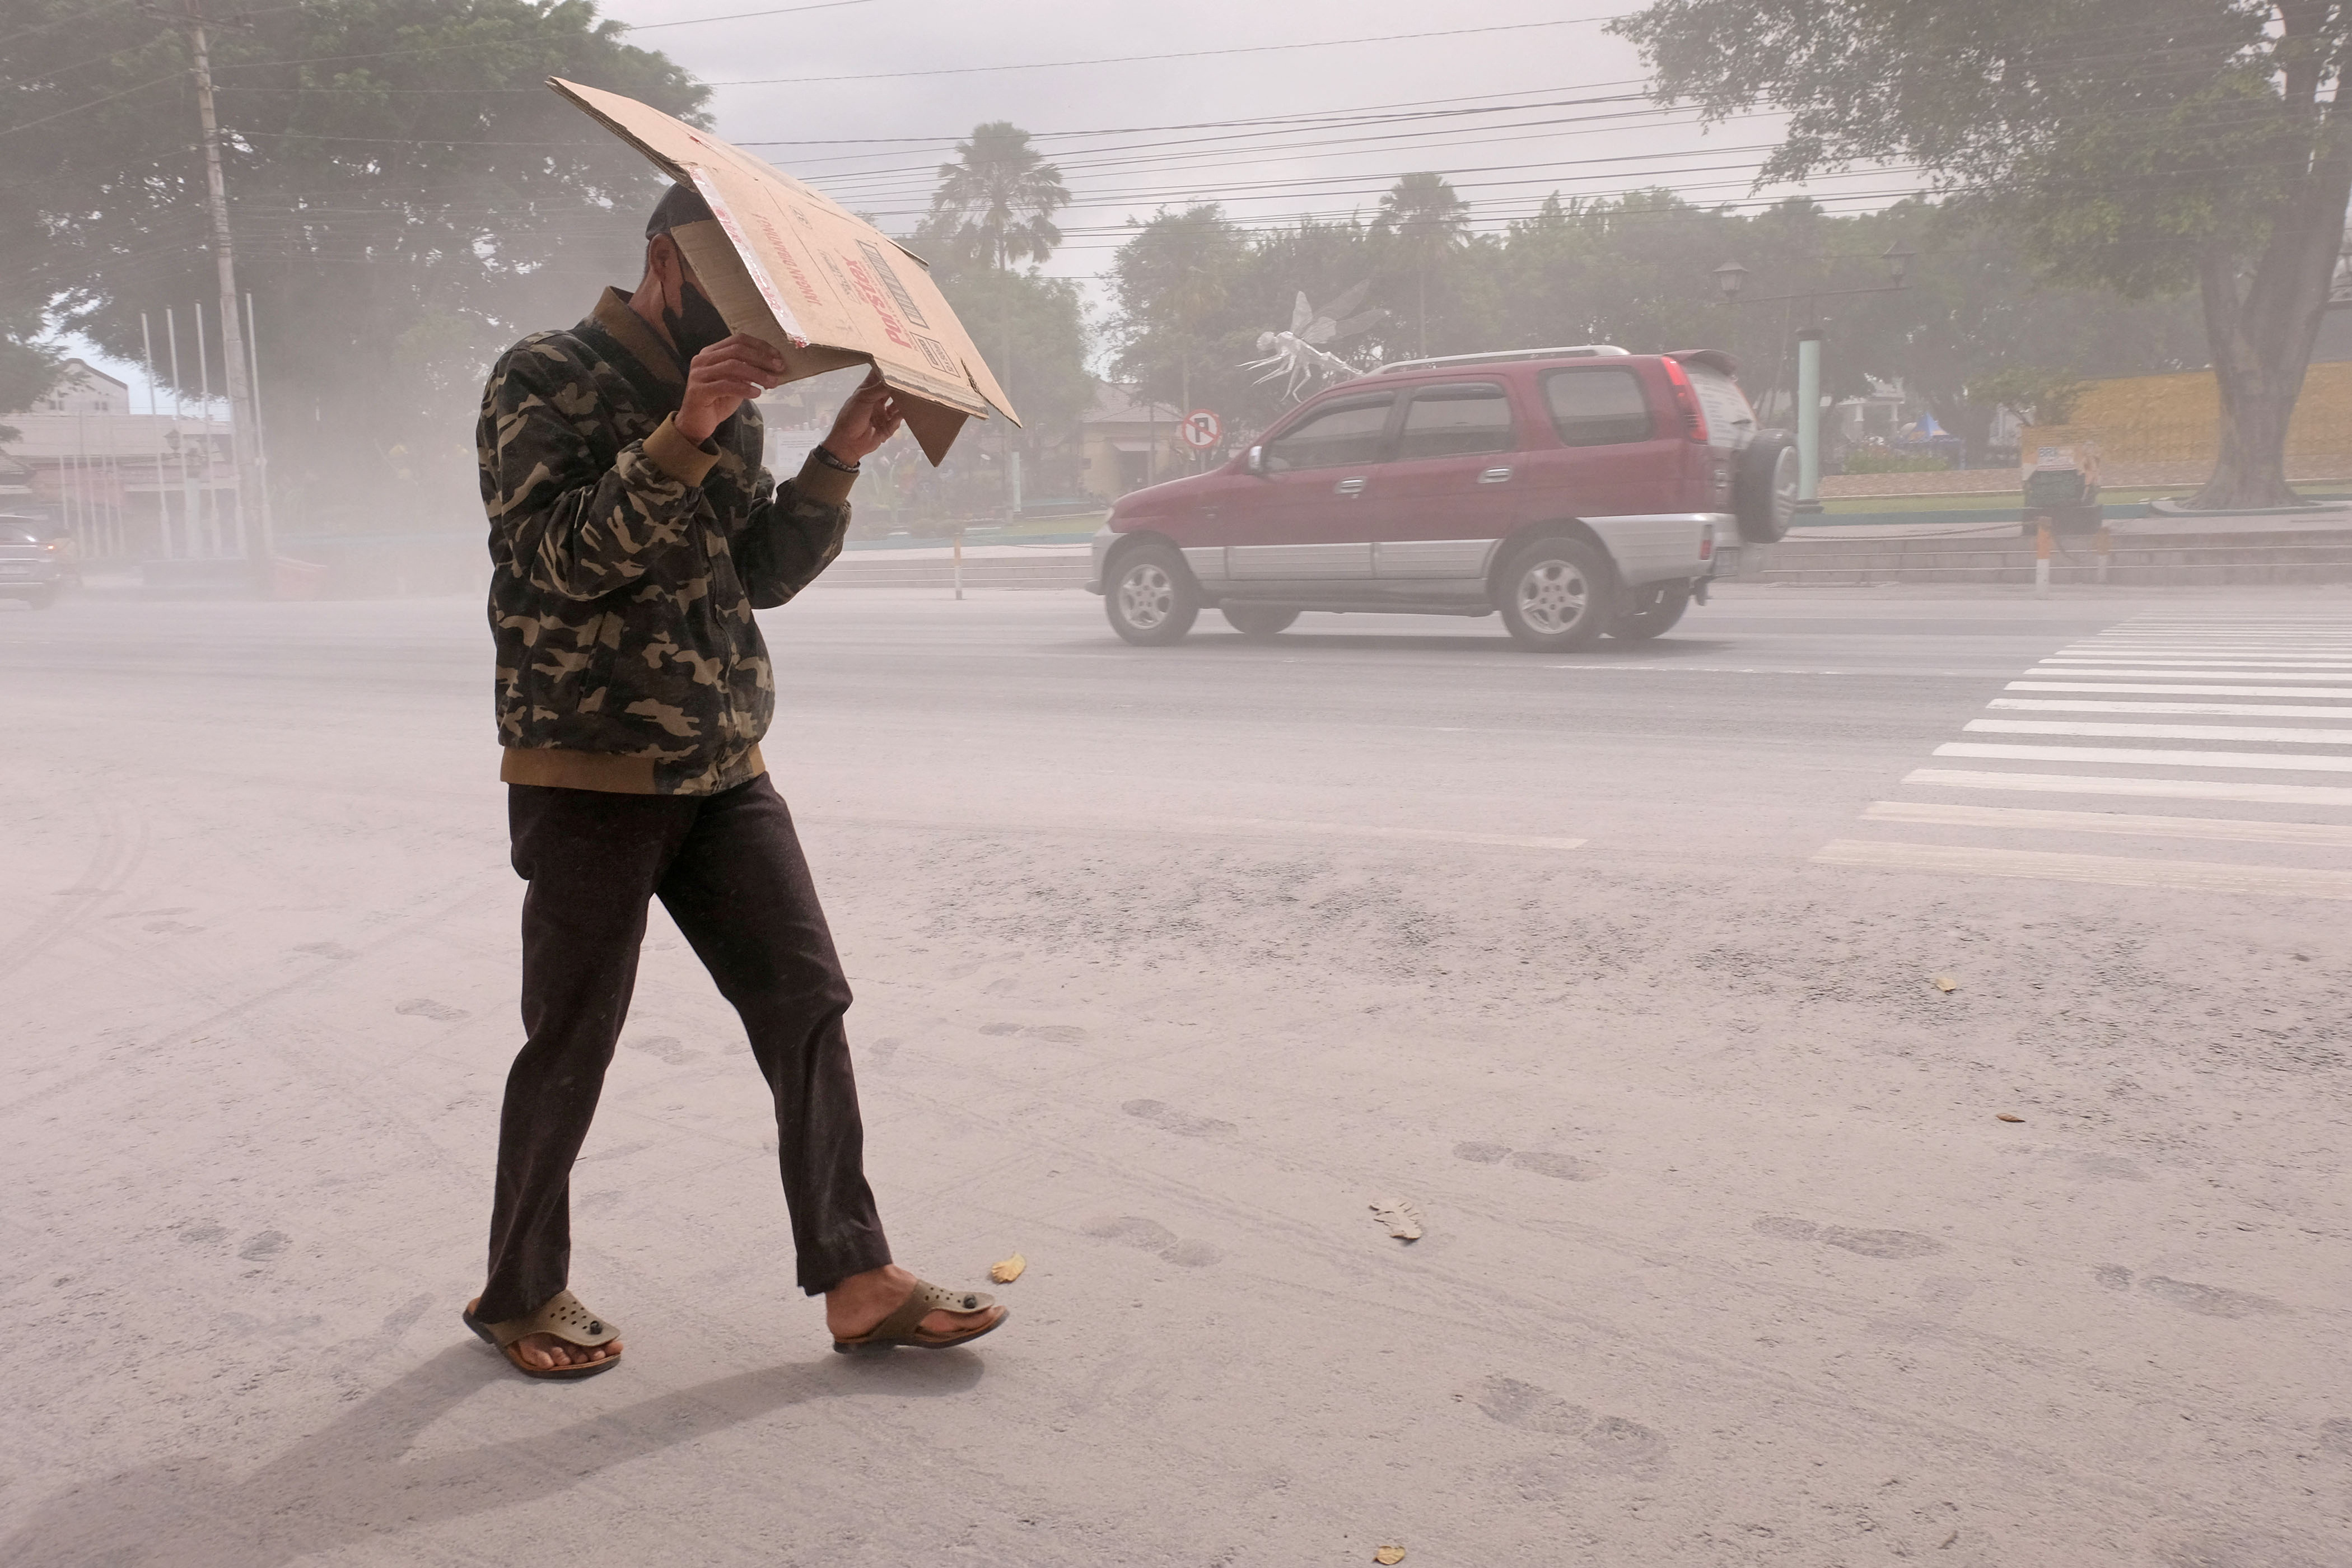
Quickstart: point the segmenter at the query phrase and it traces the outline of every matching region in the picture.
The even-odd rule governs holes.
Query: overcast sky
[[[1502,0],[1453,7],[1390,0],[1077,4],[1070,0],[864,0],[757,17],[758,0],[625,0],[608,14],[644,26],[632,41],[661,49],[711,83],[719,132],[895,228],[911,227],[954,141],[980,121],[1007,118],[1032,132],[1062,169],[1076,202],[1059,220],[1070,241],[1048,271],[1089,277],[1106,267],[1123,224],[1165,206],[1214,199],[1248,222],[1371,210],[1398,174],[1421,168],[1448,173],[1484,227],[1531,212],[1549,192],[1600,194],[1669,183],[1705,201],[1749,199],[1748,179],[1776,124],[1750,119],[1702,132],[1688,112],[1663,112],[1643,99],[1643,74],[1633,48],[1605,32],[1606,5]],[[1843,183],[1855,192],[1885,187],[1881,174]],[[1292,125],[1219,125],[1297,116]]]
[[[760,0],[615,0],[605,14],[634,25],[633,42],[663,51],[712,85],[718,131],[900,233],[911,229],[954,142],[980,121],[1007,118],[1028,131],[1063,171],[1075,205],[1056,218],[1069,240],[1045,270],[1091,279],[1107,268],[1125,224],[1166,207],[1214,200],[1244,223],[1374,211],[1381,192],[1408,170],[1442,171],[1470,203],[1473,224],[1492,229],[1534,210],[1548,194],[1604,195],[1647,184],[1673,185],[1696,201],[1752,203],[1787,191],[1750,192],[1753,171],[1773,142],[1779,121],[1759,115],[1702,130],[1692,112],[1651,105],[1636,51],[1605,31],[1606,0],[1502,0],[1444,6],[1397,0],[1183,0],[1182,5],[1122,0],[843,0],[775,13]],[[1815,184],[1812,193],[1844,211],[1884,205],[1908,179],[1873,171]]]

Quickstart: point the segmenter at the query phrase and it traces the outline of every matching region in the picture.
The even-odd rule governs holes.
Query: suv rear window
[[[1705,416],[1713,446],[1744,448],[1752,438],[1758,425],[1751,407],[1736,380],[1702,364],[1686,364],[1685,370]]]
[[[1622,369],[1586,370],[1554,371],[1544,377],[1543,384],[1548,405],[1560,440],[1568,446],[1595,446],[1649,440],[1653,433],[1651,415],[1641,383],[1633,372]]]
[[[1313,411],[1302,421],[1265,446],[1266,468],[1272,472],[1368,464],[1379,461],[1381,440],[1394,400],[1393,393],[1344,399]]]
[[[1412,392],[1395,455],[1399,461],[1513,450],[1515,446],[1512,414],[1505,389],[1496,383],[1470,383],[1424,387]]]

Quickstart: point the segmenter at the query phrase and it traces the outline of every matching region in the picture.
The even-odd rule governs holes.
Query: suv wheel
[[[1118,558],[1105,597],[1106,615],[1113,629],[1124,640],[1141,647],[1174,644],[1189,632],[1200,611],[1200,598],[1188,569],[1173,548],[1154,542],[1138,546]]]
[[[1612,638],[1629,641],[1649,640],[1664,634],[1679,621],[1691,601],[1692,591],[1689,583],[1678,580],[1644,585],[1632,594],[1629,607],[1616,617],[1608,629]]]
[[[1739,457],[1734,489],[1734,509],[1742,540],[1758,543],[1776,542],[1785,537],[1796,511],[1801,485],[1799,455],[1790,438],[1783,432],[1760,433]]]
[[[1219,610],[1224,619],[1246,639],[1271,639],[1295,623],[1301,612],[1297,608],[1256,605],[1224,605]]]
[[[1584,647],[1601,634],[1609,619],[1609,603],[1615,590],[1609,567],[1599,551],[1580,540],[1558,538],[1538,541],[1520,552],[1502,576],[1497,606],[1510,633],[1518,640],[1542,649],[1559,650]]]

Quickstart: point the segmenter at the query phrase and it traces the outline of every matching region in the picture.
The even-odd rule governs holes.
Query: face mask
[[[681,281],[679,308],[664,310],[664,321],[679,356],[681,366],[688,365],[697,354],[732,334],[723,316],[694,283]]]

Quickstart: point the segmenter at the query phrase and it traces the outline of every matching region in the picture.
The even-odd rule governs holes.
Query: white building
[[[28,409],[0,415],[0,422],[21,432],[0,451],[0,510],[41,517],[75,540],[84,559],[230,557],[243,554],[230,426],[195,410],[152,415],[134,412],[128,385],[78,359],[68,359],[52,390]]]

